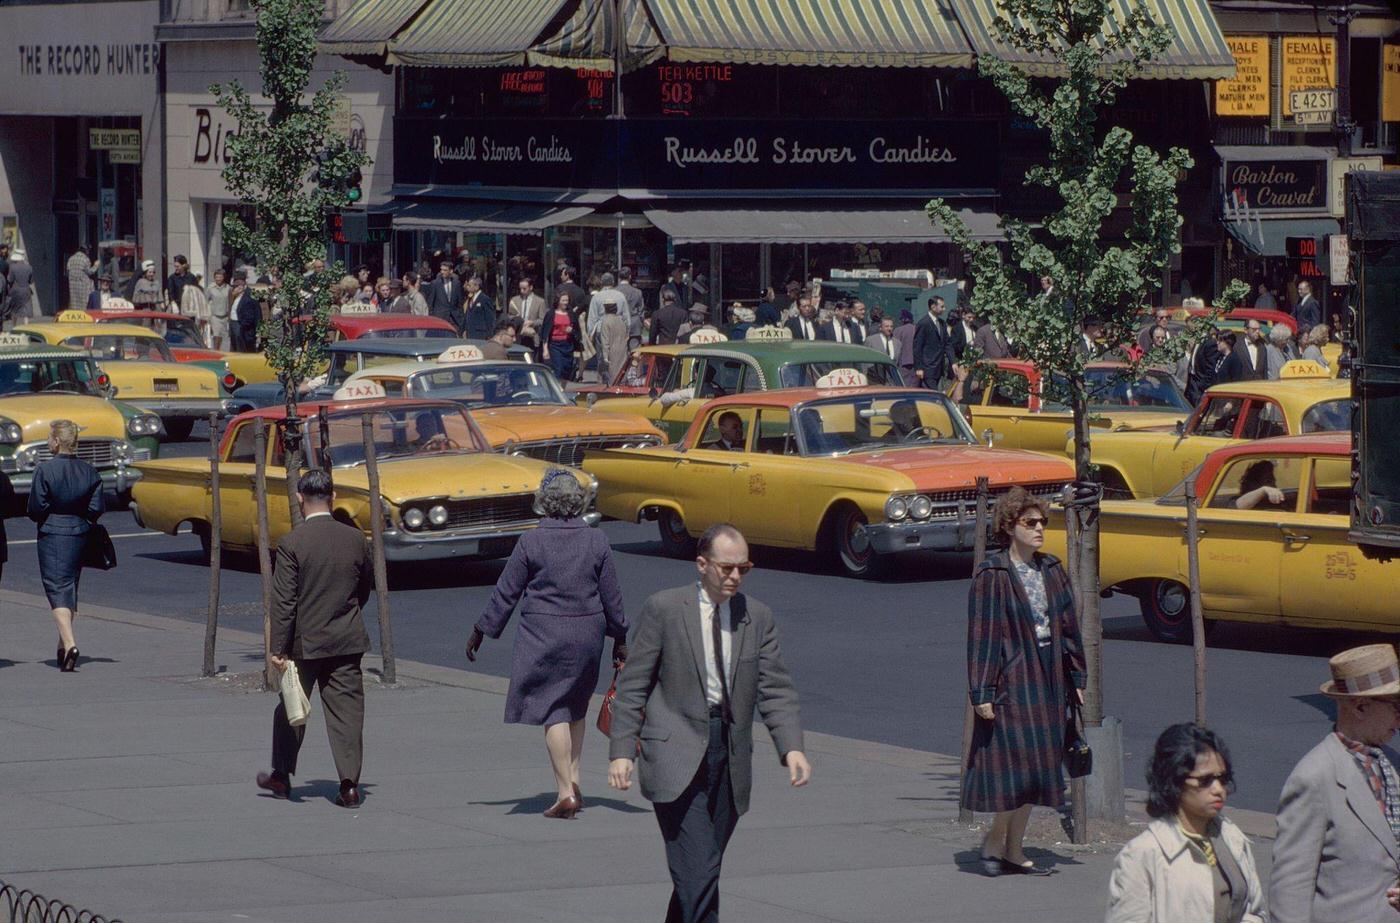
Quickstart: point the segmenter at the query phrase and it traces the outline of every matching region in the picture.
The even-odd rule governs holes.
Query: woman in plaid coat
[[[1018,486],[1000,497],[994,512],[996,531],[1008,544],[1007,550],[989,556],[977,569],[969,597],[968,665],[970,698],[977,716],[963,787],[964,804],[975,811],[998,813],[981,848],[984,873],[993,876],[1005,873],[1044,875],[1052,870],[1035,866],[1024,855],[1022,843],[1032,804],[1059,808],[1063,799],[1062,751],[1071,683],[1080,701],[1086,678],[1082,645],[1069,576],[1056,558],[1040,552],[1048,513],[1042,502]]]

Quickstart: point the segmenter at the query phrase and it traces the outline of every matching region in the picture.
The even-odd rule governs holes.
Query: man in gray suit
[[[1389,750],[1382,749],[1400,727],[1400,665],[1391,644],[1376,644],[1346,650],[1328,661],[1333,677],[1320,690],[1336,702],[1337,717],[1334,729],[1296,765],[1284,785],[1279,806],[1268,901],[1272,923],[1376,923],[1398,919],[1387,900],[1387,890],[1396,886],[1400,828],[1400,783]]]
[[[360,529],[337,521],[330,514],[335,495],[329,473],[314,468],[298,480],[297,493],[305,521],[279,542],[274,576],[270,647],[272,664],[285,671],[289,659],[296,662],[302,688],[309,697],[314,686],[319,685],[333,757],[341,781],[336,803],[349,809],[360,806],[358,786],[361,769],[364,704],[361,659],[370,646],[361,613],[373,580],[367,544]],[[279,798],[288,797],[305,726],[291,726],[280,698],[274,714],[272,772],[258,774],[257,785]]]
[[[697,544],[698,584],[658,592],[645,602],[624,669],[619,679],[611,732],[609,781],[615,789],[628,790],[640,741],[639,779],[642,795],[653,802],[674,886],[666,918],[667,923],[713,923],[719,919],[719,878],[723,854],[739,816],[748,810],[751,785],[753,711],[757,707],[796,788],[808,783],[812,770],[803,752],[797,693],[781,655],[773,616],[769,607],[738,592],[744,574],[751,568],[746,540],[732,524],[716,524],[706,531]]]

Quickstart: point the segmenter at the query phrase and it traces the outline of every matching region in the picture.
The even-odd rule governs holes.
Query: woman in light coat
[[[1263,892],[1246,835],[1220,813],[1234,784],[1229,755],[1222,740],[1210,730],[1188,722],[1169,727],[1159,736],[1147,774],[1149,788],[1147,811],[1153,818],[1147,829],[1128,843],[1118,855],[1110,882],[1107,923],[1265,923]]]

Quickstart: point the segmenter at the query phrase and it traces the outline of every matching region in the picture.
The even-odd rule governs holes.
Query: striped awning
[[[429,200],[393,202],[387,210],[391,212],[393,228],[401,230],[450,230],[471,233],[540,234],[546,228],[588,216],[593,213],[593,208],[577,206],[558,206],[545,203],[470,202]]]
[[[393,37],[427,4],[428,0],[359,0],[327,26],[318,39],[318,48],[322,53],[345,55],[382,55]]]
[[[725,62],[772,65],[899,67],[971,67],[972,51],[947,0],[732,0],[700,3],[695,0],[646,0],[670,60],[682,62]]]
[[[946,241],[950,238],[944,230],[934,226],[922,207],[900,208],[739,208],[645,209],[643,214],[677,244],[700,243],[909,243]],[[963,209],[957,213],[978,240],[992,241],[1004,239],[999,215]]]
[[[592,69],[611,72],[614,68],[616,19],[612,0],[582,0],[575,11],[559,30],[530,49],[528,57],[531,65]],[[644,0],[621,0],[621,15],[626,25],[624,72],[651,63],[664,52],[661,40],[652,24]]]
[[[1129,10],[1142,3],[1153,17],[1171,32],[1171,42],[1158,57],[1146,65],[1141,77],[1147,79],[1223,79],[1233,77],[1235,72],[1234,60],[1206,0],[1112,0],[1113,29],[1127,21]],[[959,17],[976,55],[999,58],[1020,66],[1034,76],[1062,76],[1065,69],[1057,58],[1038,56],[1005,44],[994,24],[997,17],[1004,15],[998,0],[958,0]]]
[[[547,35],[546,30],[573,4],[568,0],[428,0],[427,6],[388,46],[388,63],[402,66],[455,67],[522,66],[527,63],[527,51]]]

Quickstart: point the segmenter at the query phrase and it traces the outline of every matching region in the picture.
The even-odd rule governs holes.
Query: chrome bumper
[[[386,529],[383,533],[385,560],[394,562],[439,560],[455,558],[491,558],[509,556],[518,538],[536,527],[535,521],[515,527],[485,532],[433,531],[410,532],[398,529]],[[601,514],[595,511],[581,517],[591,526],[596,526],[601,520]]]
[[[142,478],[142,472],[137,468],[120,464],[113,467],[97,469],[106,494],[119,496],[125,493],[138,481]],[[32,487],[33,471],[8,475],[16,495],[28,495]]]
[[[966,517],[941,518],[930,521],[909,521],[869,524],[859,530],[857,538],[863,537],[875,552],[885,554],[921,550],[956,551],[970,551],[974,548],[976,528],[973,510]]]
[[[204,419],[212,412],[222,416],[230,414],[233,401],[224,399],[173,398],[120,399],[125,403],[164,418],[189,418]]]

